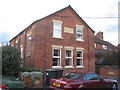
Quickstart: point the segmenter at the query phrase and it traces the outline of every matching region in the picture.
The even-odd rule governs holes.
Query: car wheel
[[[112,85],[112,90],[118,90],[117,87],[117,85],[115,84]]]

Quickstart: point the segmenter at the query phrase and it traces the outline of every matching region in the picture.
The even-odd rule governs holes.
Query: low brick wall
[[[103,77],[106,78],[115,79],[119,81],[120,83],[120,66],[97,66],[96,69],[96,73],[97,73]]]

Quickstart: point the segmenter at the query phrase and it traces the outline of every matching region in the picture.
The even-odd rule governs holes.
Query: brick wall
[[[34,57],[35,67],[47,69],[52,69],[52,45],[62,46],[64,48],[60,49],[62,50],[61,56],[62,54],[62,66],[65,72],[65,73],[75,71],[89,71],[94,72],[95,68],[95,64],[94,49],[94,34],[82,20],[76,16],[72,10],[68,8],[68,9],[65,10],[61,12],[57,13],[56,14],[46,18],[37,23],[36,22],[35,36],[34,40],[35,44],[33,45],[37,46],[34,48]],[[73,62],[74,66],[75,67],[67,69],[63,67],[65,67],[65,48],[66,46],[75,48],[73,50]],[[53,20],[56,20],[63,21],[62,28],[62,35],[63,39],[61,39],[53,38]],[[84,68],[76,68],[76,47],[84,48]],[[85,26],[84,27],[83,34],[84,32],[84,41],[76,41],[76,24],[81,25]],[[74,33],[73,34],[67,33],[64,32],[64,27],[67,27],[72,28]],[[62,17],[63,16],[65,17]]]
[[[24,49],[24,56],[23,58],[24,66],[31,67],[33,67],[43,69],[53,69],[52,66],[52,55],[53,45],[60,46],[62,46],[61,51],[62,58],[61,59],[61,66],[64,70],[64,74],[68,72],[77,71],[87,71],[94,72],[95,70],[95,66],[94,41],[94,33],[75,13],[71,8],[66,8],[66,9],[54,14],[50,15],[50,16],[43,19],[34,23],[34,24],[27,28],[28,29],[24,31],[17,36],[20,36],[20,46],[23,45]],[[73,68],[65,68],[65,47],[73,47]],[[53,20],[58,20],[63,22],[62,27],[62,39],[53,38]],[[84,54],[83,58],[84,62],[83,63],[84,67],[80,68],[76,68],[76,47],[83,48]],[[80,25],[84,26],[83,34],[84,36],[84,41],[77,41],[76,38],[76,25]],[[73,33],[67,33],[64,31],[64,27],[72,28],[73,29]],[[30,32],[33,34],[31,36],[33,40],[29,41],[28,38]],[[11,40],[11,45],[15,40],[16,42],[17,37]]]
[[[117,81],[120,77],[120,72],[119,74],[120,70],[120,66],[98,66],[96,72],[98,73],[105,78],[117,79]]]

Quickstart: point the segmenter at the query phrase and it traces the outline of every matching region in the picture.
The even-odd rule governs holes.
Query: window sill
[[[63,39],[63,37],[59,38],[60,37],[51,37],[54,39]]]
[[[76,68],[84,68],[84,66],[76,66]]]
[[[75,68],[72,66],[65,66],[65,68]]]
[[[63,68],[64,67],[58,66],[52,66],[53,69]]]
[[[76,41],[79,41],[84,42],[84,40],[76,39]]]

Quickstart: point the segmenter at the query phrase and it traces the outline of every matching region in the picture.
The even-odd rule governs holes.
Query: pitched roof
[[[116,47],[109,42],[108,41],[104,41],[104,40],[96,36],[95,37],[95,43],[100,43],[98,44],[106,45],[113,49],[116,49]]]
[[[120,44],[118,44],[117,48],[120,49]]]
[[[35,21],[22,31],[17,35],[10,40],[11,41],[23,32],[29,28],[31,28],[33,24],[34,24],[44,19],[53,15],[66,9],[69,8],[78,16],[78,19],[79,17],[81,21],[82,20],[90,29],[94,34],[94,30],[92,30],[90,26],[79,16],[73,8],[69,5],[69,6],[66,7],[51,14],[47,16]]]

